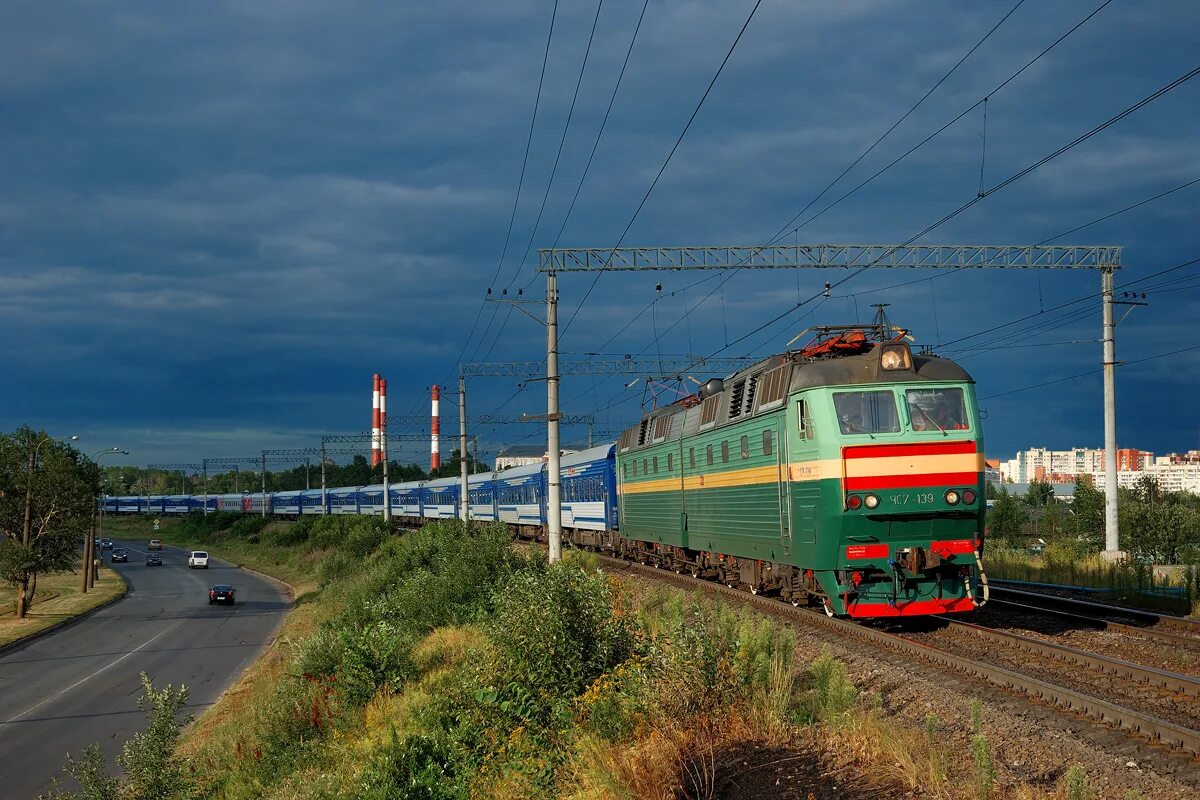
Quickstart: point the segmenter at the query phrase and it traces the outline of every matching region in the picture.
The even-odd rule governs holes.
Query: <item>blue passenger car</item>
[[[500,520],[510,525],[521,526],[539,526],[545,523],[545,473],[544,465],[540,463],[517,467],[497,473],[495,480],[496,504]]]
[[[301,515],[325,515],[327,511],[324,498],[325,492],[320,489],[302,491],[300,495]]]
[[[421,516],[426,519],[438,519],[457,518],[460,493],[460,481],[458,477],[439,479],[427,482],[422,485],[419,491],[421,502]]]
[[[614,454],[615,448],[611,443],[561,457],[562,524],[564,528],[601,531],[616,525]]]

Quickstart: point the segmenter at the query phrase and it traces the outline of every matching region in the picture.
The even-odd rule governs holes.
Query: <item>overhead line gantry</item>
[[[558,273],[574,273],[765,269],[848,269],[852,270],[901,268],[982,269],[1085,269],[1101,271],[1102,281],[1106,499],[1106,556],[1120,557],[1117,517],[1116,439],[1115,427],[1115,328],[1113,288],[1114,271],[1121,267],[1122,247],[1109,245],[1071,246],[959,244],[797,244],[754,246],[696,246],[539,249],[539,271],[547,274],[546,307],[547,353],[546,357],[548,466],[547,515],[550,562],[561,559],[561,503],[558,398],[561,374],[558,358]]]

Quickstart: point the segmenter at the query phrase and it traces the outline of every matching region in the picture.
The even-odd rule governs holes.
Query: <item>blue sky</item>
[[[28,422],[58,433],[79,433],[88,447],[126,446],[138,464],[257,453],[263,447],[312,447],[320,434],[367,428],[371,373],[389,377],[392,414],[425,412],[428,386],[453,376],[457,358],[526,361],[543,355],[544,333],[524,316],[487,305],[473,340],[466,341],[488,286],[544,296],[534,253],[554,242],[598,130],[642,5],[641,0],[606,0],[540,227],[535,228],[597,5],[563,0],[558,9],[529,157],[506,258],[500,261],[521,170],[553,2],[329,3],[261,1],[199,4],[10,3],[0,40],[0,332],[5,342],[3,430]],[[909,108],[1011,8],[1011,3],[764,2],[627,237],[625,245],[752,244],[765,242]],[[1082,272],[960,272],[930,280],[937,273],[888,270],[863,275],[721,354],[776,352],[805,327],[867,317],[872,302],[891,302],[890,316],[973,371],[984,399],[988,453],[1002,457],[1026,446],[1099,446],[1102,438],[1099,373],[1009,395],[1012,390],[1093,370],[1100,362],[1098,301],[1037,313],[1098,290],[1099,275]],[[987,102],[985,188],[992,186],[1197,66],[1200,32],[1194,3],[1114,1]],[[614,246],[754,3],[716,3],[651,0],[591,169],[558,244],[571,247]],[[1200,78],[1186,83],[927,235],[922,243],[1036,243],[1200,176]],[[716,280],[682,291],[708,273],[619,273],[603,276],[563,338],[563,353],[712,353],[819,290],[829,275],[808,271],[737,274],[703,306],[694,307]],[[979,191],[983,119],[980,108],[787,240],[805,242],[901,242],[962,204]],[[813,209],[818,210],[971,105],[1096,8],[1097,2],[1025,3],[924,102]],[[1200,350],[1122,367],[1118,387],[1119,443],[1162,452],[1200,447]],[[1199,183],[1057,242],[1124,246],[1120,285],[1200,256]],[[1119,328],[1118,357],[1131,360],[1194,345],[1200,282],[1158,283],[1200,273],[1194,264],[1141,284],[1151,295]],[[619,429],[636,418],[644,391],[620,378],[565,380],[564,411],[597,414],[599,428]],[[489,377],[471,382],[470,412],[544,412],[544,384]],[[535,427],[478,430],[486,449],[537,439]],[[563,320],[573,316],[591,276],[565,275],[560,281]],[[1023,324],[955,344],[963,336],[1033,313]],[[665,296],[612,341],[606,341],[654,299],[658,281]],[[424,462],[428,445],[416,442],[401,455]]]

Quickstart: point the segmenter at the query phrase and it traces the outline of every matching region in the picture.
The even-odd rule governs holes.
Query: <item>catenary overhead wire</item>
[[[640,214],[704,104],[764,0],[756,0],[750,12],[691,114],[650,184],[643,195],[641,200],[625,226],[613,249],[621,247],[632,226]],[[565,335],[597,284],[604,270],[600,270],[570,317],[562,328],[561,335]]]
[[[896,249],[906,246],[937,229],[989,197],[1014,183],[1042,166],[1086,141],[1200,74],[1200,65],[1165,85],[1071,141],[1023,168],[946,214],[900,244],[888,250],[874,262],[859,268],[832,284],[830,288],[838,287],[862,274]],[[792,311],[821,296],[824,292],[820,292],[793,307]],[[709,356],[714,356],[741,340],[736,341],[716,351]]]
[[[522,255],[516,265],[516,269],[503,290],[508,291],[519,276],[531,249],[542,221],[550,193],[559,167],[566,139],[572,122],[582,83],[585,74],[604,0],[598,1],[570,105],[562,131],[551,170],[533,227]],[[491,344],[481,360],[486,361],[502,336],[512,315],[511,305],[507,310],[499,328]],[[472,361],[479,360],[476,356],[488,336],[491,325],[490,322],[472,356]]]
[[[792,227],[803,213],[803,209],[792,216],[767,242],[725,273],[720,283],[698,303],[691,308],[693,312],[705,303],[731,279],[756,253],[788,236],[795,234],[804,227],[910,156],[917,150],[949,128],[980,106],[985,99],[981,98],[892,161],[821,210],[815,215],[796,227]],[[1113,0],[1105,0],[1101,4],[990,91],[985,98],[995,94],[1004,88],[1110,4]],[[669,327],[663,334],[670,332]],[[803,304],[797,303],[797,309]]]
[[[491,283],[495,284],[506,256],[518,207],[530,154],[533,135],[539,110],[549,52],[554,30],[559,0],[554,0],[535,100],[525,147],[520,175],[501,255],[497,263]],[[473,338],[486,303],[486,298],[481,301],[469,334],[458,356],[443,380],[444,382],[453,376],[455,367],[460,364]]]

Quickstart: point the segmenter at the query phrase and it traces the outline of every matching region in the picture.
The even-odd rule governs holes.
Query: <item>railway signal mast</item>
[[[833,244],[797,244],[742,247],[708,246],[620,248],[561,248],[539,249],[539,271],[547,274],[546,306],[547,348],[546,363],[549,475],[547,519],[551,563],[561,557],[561,496],[559,482],[559,384],[557,328],[557,274],[565,272],[666,271],[793,269],[844,269],[855,270],[894,268],[986,269],[1077,269],[1100,270],[1102,278],[1105,458],[1105,558],[1112,560],[1122,559],[1118,535],[1115,402],[1115,337],[1113,285],[1114,272],[1121,267],[1121,246],[1044,246]]]

